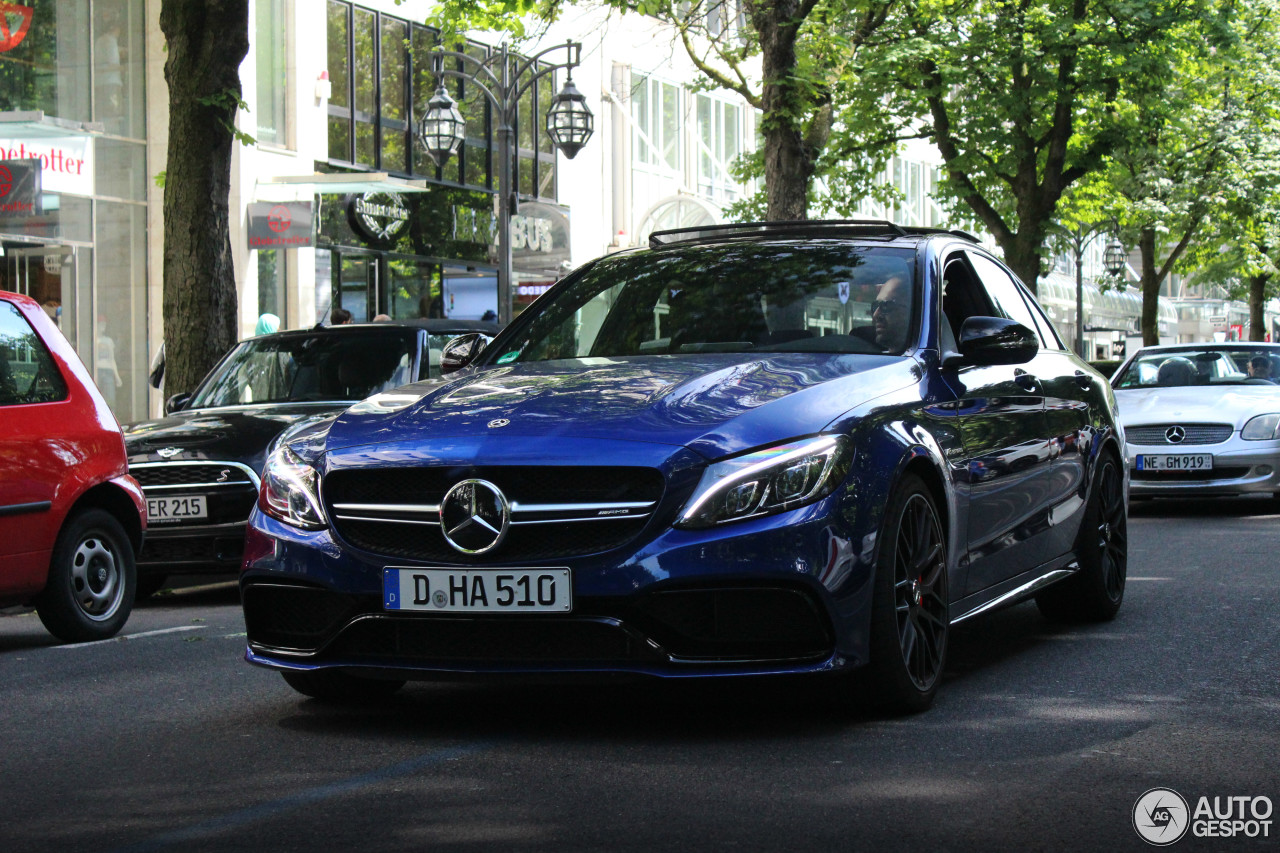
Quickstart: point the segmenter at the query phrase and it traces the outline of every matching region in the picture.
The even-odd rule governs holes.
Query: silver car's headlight
[[[1273,413],[1256,416],[1247,422],[1241,432],[1241,438],[1247,440],[1273,440],[1280,439],[1280,413]]]
[[[830,494],[843,480],[848,471],[852,455],[851,444],[845,436],[824,436],[780,445],[715,463],[708,467],[675,526],[685,528],[702,528],[790,510],[818,500]]]
[[[315,469],[301,460],[287,445],[278,449],[268,457],[263,472],[259,502],[260,509],[268,515],[288,524],[304,529],[314,530],[328,526],[327,518],[319,497],[319,474]]]

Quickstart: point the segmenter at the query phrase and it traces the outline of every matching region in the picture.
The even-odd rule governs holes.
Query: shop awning
[[[104,125],[99,122],[82,122],[47,115],[39,110],[0,112],[0,138],[9,139],[28,139],[61,138],[98,135],[104,133]]]
[[[257,180],[258,192],[277,193],[283,190],[312,194],[359,194],[378,191],[385,191],[403,193],[429,191],[428,183],[423,180],[411,180],[392,176],[384,172],[358,172],[354,173],[317,173],[310,175],[287,175]]]

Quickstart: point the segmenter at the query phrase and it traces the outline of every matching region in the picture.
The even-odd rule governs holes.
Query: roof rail
[[[962,231],[945,229],[902,226],[891,221],[866,219],[862,220],[800,220],[721,224],[657,231],[649,235],[649,248],[657,248],[684,243],[720,242],[773,236],[782,237],[813,236],[818,237],[840,234],[856,234],[862,236],[877,236],[900,237],[930,234],[953,234],[975,243],[979,242],[975,237]]]

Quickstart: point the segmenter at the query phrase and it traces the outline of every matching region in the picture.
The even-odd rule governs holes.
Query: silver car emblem
[[[455,484],[442,499],[439,512],[442,532],[449,544],[463,554],[481,554],[497,548],[505,538],[510,522],[510,504],[499,488],[490,482],[478,479],[468,479]]]
[[[181,449],[177,447],[168,447],[156,451],[157,455],[165,459],[170,459],[181,453]]]
[[[1175,425],[1168,428],[1165,433],[1165,437],[1168,442],[1172,444],[1177,444],[1182,442],[1186,438],[1186,433],[1183,427]]]
[[[215,482],[219,483],[223,483],[228,481],[230,474],[230,469],[222,469],[219,474],[218,478]]]
[[[510,424],[510,420],[503,418],[495,419],[488,422],[487,427],[491,429],[495,429],[504,427]]]

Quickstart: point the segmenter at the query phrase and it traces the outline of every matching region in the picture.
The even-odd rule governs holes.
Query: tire
[[[326,669],[305,671],[284,671],[280,674],[292,688],[303,695],[330,702],[357,702],[387,697],[398,691],[406,682],[400,680],[391,680],[362,678],[339,671]]]
[[[1077,540],[1076,553],[1080,568],[1074,575],[1038,594],[1035,601],[1042,614],[1051,620],[1065,622],[1105,622],[1114,618],[1122,604],[1127,573],[1127,510],[1119,464],[1109,453],[1102,461],[1095,476],[1094,487]]]
[[[167,580],[167,575],[159,574],[142,574],[138,576],[136,581],[135,602],[144,600],[150,597],[163,588]]]
[[[870,636],[870,663],[855,683],[865,692],[864,701],[875,709],[894,714],[918,713],[932,706],[945,666],[950,629],[946,541],[933,495],[920,478],[909,474],[889,501],[880,538],[881,547],[876,564]]]
[[[108,511],[92,509],[72,515],[65,522],[54,547],[46,587],[34,600],[38,616],[47,629],[57,638],[66,642],[86,642],[107,639],[118,633],[129,617],[134,600],[136,577],[135,556],[130,542],[121,524]]]

